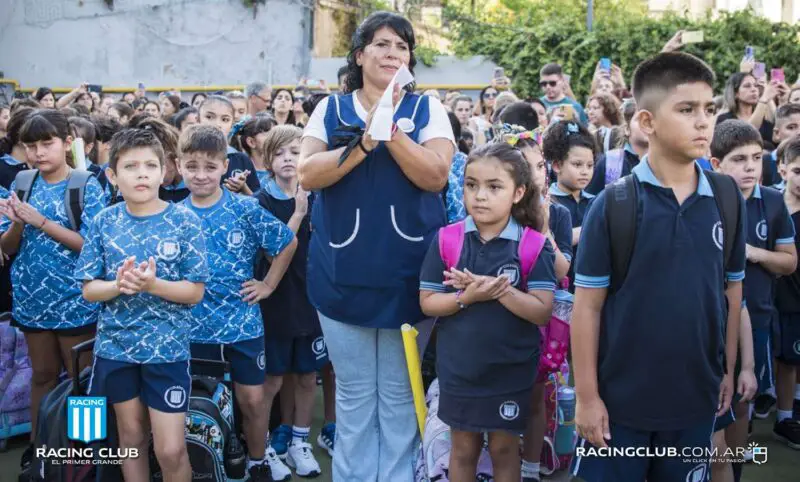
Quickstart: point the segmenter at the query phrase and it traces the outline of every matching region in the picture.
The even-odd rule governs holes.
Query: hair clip
[[[579,131],[578,125],[572,122],[569,122],[567,125],[567,129],[569,133],[573,134],[577,134]]]
[[[520,140],[533,140],[537,145],[541,146],[542,142],[542,131],[541,127],[537,127],[537,128],[531,131],[527,131],[517,132],[512,134],[508,134],[503,137],[504,141],[513,147],[516,147]]]
[[[229,139],[231,139],[241,130],[245,123],[246,119],[244,119],[244,118],[234,124],[229,134]]]

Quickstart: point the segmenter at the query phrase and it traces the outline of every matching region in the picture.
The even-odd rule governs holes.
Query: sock
[[[776,393],[774,386],[767,389],[765,393],[769,395],[773,398],[777,398]]]
[[[732,465],[734,477],[734,482],[740,482],[742,473],[743,463],[737,462],[733,462]]]
[[[247,470],[257,465],[261,465],[264,463],[264,459],[253,459],[248,456],[247,466]]]
[[[310,427],[302,427],[292,426],[292,443],[299,442],[307,442],[309,437]]]
[[[792,417],[792,410],[778,410],[777,413],[777,422],[779,423],[785,419],[788,419]]]
[[[749,420],[751,420],[753,419],[754,407],[754,402],[750,402],[749,405]]]
[[[794,395],[795,400],[800,400],[800,384],[796,384],[795,397]]]
[[[523,459],[522,462],[522,477],[534,477],[539,478],[539,471],[540,463],[534,463]]]

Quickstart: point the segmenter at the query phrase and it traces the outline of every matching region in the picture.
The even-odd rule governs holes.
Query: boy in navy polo
[[[270,482],[269,467],[263,463],[268,419],[263,406],[266,357],[262,323],[258,302],[272,294],[288,267],[297,245],[292,231],[259,205],[256,199],[235,194],[220,186],[220,180],[228,168],[225,137],[219,129],[205,125],[194,125],[185,130],[179,141],[179,171],[192,194],[182,204],[199,216],[207,247],[210,275],[203,301],[192,310],[191,327],[192,357],[204,359],[218,359],[221,352],[231,364],[235,396],[244,416],[242,425],[249,452],[248,470],[252,481]],[[274,258],[269,272],[263,280],[253,279],[256,256],[259,249],[264,249],[267,255]]]
[[[777,147],[784,141],[792,137],[800,132],[800,104],[784,104],[777,109],[775,115],[775,127],[773,133],[773,141]],[[783,182],[778,172],[778,162],[777,149],[763,156],[763,177],[762,184],[766,186],[780,185]]]
[[[732,392],[745,264],[744,203],[740,198],[738,229],[731,233],[722,233],[722,218],[708,176],[694,162],[707,152],[714,126],[713,71],[703,61],[684,53],[662,53],[640,64],[634,75],[633,88],[640,126],[649,139],[649,154],[631,172],[637,199],[636,235],[625,278],[612,280],[612,241],[606,221],[606,203],[613,201],[607,188],[595,199],[586,216],[576,270],[576,295],[571,327],[571,337],[577,400],[576,425],[581,438],[572,472],[587,482],[697,481],[706,480],[709,465],[681,457],[599,457],[583,451],[605,447],[650,449],[710,447],[715,417],[729,408]],[[723,257],[724,236],[734,236],[730,261],[726,267]],[[723,337],[727,319],[727,338]]]
[[[185,443],[184,430],[191,380],[189,369],[189,329],[190,306],[202,301],[208,273],[204,238],[198,217],[184,207],[159,200],[158,189],[164,176],[164,151],[156,136],[147,129],[125,129],[114,136],[110,153],[109,178],[126,200],[100,212],[91,225],[75,269],[76,278],[84,280],[83,295],[86,300],[104,304],[98,325],[95,349],[95,357],[89,391],[92,396],[104,396],[114,405],[121,448],[136,447],[141,454],[146,454],[151,430],[157,459],[166,480],[191,480],[191,469]],[[147,456],[124,460],[122,469],[125,480],[142,480],[142,474],[149,474]]]
[[[771,332],[777,322],[777,313],[774,303],[774,280],[776,276],[791,274],[796,266],[796,251],[794,245],[794,227],[781,195],[778,191],[758,184],[761,177],[763,145],[761,135],[750,123],[736,119],[721,122],[716,128],[711,147],[711,163],[717,171],[733,177],[746,201],[747,218],[746,245],[747,266],[744,287],[744,293],[751,322],[751,333],[739,333],[743,346],[753,346],[754,373],[757,383],[757,390],[762,393],[772,387]],[[721,436],[718,432],[735,422],[726,441],[733,447],[743,447],[746,443],[749,409],[746,402],[750,397],[744,396],[741,401],[734,404],[735,420],[726,415],[717,420],[717,439]],[[742,353],[742,375],[749,379],[750,373],[744,373],[749,366],[749,354]],[[734,463],[733,477],[741,473],[741,464]]]

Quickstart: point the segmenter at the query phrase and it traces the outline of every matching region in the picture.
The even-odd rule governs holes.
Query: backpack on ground
[[[234,430],[233,399],[231,390],[223,381],[226,369],[221,369],[221,373],[213,376],[204,370],[202,375],[198,373],[202,367],[213,366],[226,366],[225,362],[191,359],[192,381],[188,410],[186,414],[186,430],[185,437],[189,459],[192,469],[192,480],[196,482],[225,482],[229,479],[245,479],[243,454],[237,465],[233,464],[230,452],[232,447],[239,447],[237,435]],[[156,482],[163,480],[163,474],[156,458],[151,440],[150,453],[151,481]]]
[[[425,423],[425,428],[415,466],[415,482],[447,482],[449,478],[449,464],[452,445],[450,428],[438,416],[439,397],[440,393],[438,379],[433,381],[427,393],[426,400],[428,407],[428,412]],[[493,467],[486,443],[484,443],[477,466],[476,481],[483,482],[491,481],[493,476]]]
[[[545,385],[545,403],[546,425],[544,440],[540,461],[540,474],[548,476],[559,470],[569,468],[577,441],[577,435],[574,429],[574,416],[565,418],[566,403],[559,398],[559,389],[569,388],[568,381],[570,376],[568,363],[565,361],[558,370],[548,375]]]
[[[567,358],[570,341],[570,327],[573,304],[573,295],[568,292],[569,278],[564,278],[561,283],[561,289],[556,291],[554,296],[552,313],[550,321],[545,325],[539,327],[541,335],[541,353],[538,368],[537,382],[546,380],[548,375],[561,369]]]
[[[610,292],[617,292],[624,283],[635,246],[639,212],[638,191],[640,187],[635,175],[631,174],[615,181],[607,187],[605,210],[606,226],[610,242],[612,274]],[[723,231],[723,265],[726,272],[729,265],[735,236],[727,235],[736,232],[739,225],[740,199],[739,189],[731,177],[713,172],[705,172],[714,195],[720,215]]]
[[[8,439],[15,436],[30,433],[31,429],[30,404],[30,383],[32,372],[27,346],[23,334],[16,328],[10,325],[11,319],[11,313],[1,313],[0,318],[0,450],[5,450]]]
[[[95,175],[87,170],[77,170],[73,169],[68,178],[67,188],[65,192],[65,202],[66,212],[71,229],[76,232],[80,232],[81,222],[81,216],[83,212],[85,202],[84,198],[86,186],[89,181]],[[24,202],[28,202],[33,186],[39,174],[39,170],[35,169],[20,171],[15,178],[15,183],[16,193],[20,200]]]
[[[99,458],[99,449],[104,448],[114,449],[118,447],[115,416],[111,406],[106,406],[106,438],[85,444],[68,438],[68,397],[85,395],[91,374],[91,368],[87,367],[78,375],[72,374],[43,397],[39,407],[35,446],[53,449],[69,448],[74,449],[92,447],[95,459]],[[61,464],[59,459],[45,457],[40,458],[34,455],[28,476],[30,481],[41,482],[117,482],[123,479],[120,467],[116,465],[95,465],[91,459],[79,459],[81,464]],[[73,366],[78,367],[79,357],[82,353],[93,350],[94,338],[75,346],[72,351]]]

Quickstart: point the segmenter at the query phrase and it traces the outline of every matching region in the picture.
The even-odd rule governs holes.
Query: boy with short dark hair
[[[784,104],[777,109],[775,115],[775,127],[773,133],[773,140],[776,146],[779,146],[783,141],[792,137],[800,132],[800,104]],[[768,186],[778,185],[776,187],[781,188],[783,181],[779,173],[779,160],[777,149],[764,156],[763,161],[763,177],[762,184]]]
[[[566,81],[563,74],[562,67],[556,63],[548,63],[540,71],[540,87],[545,95],[540,98],[548,112],[557,107],[563,105],[568,105],[572,106],[579,117],[580,122],[585,126],[588,126],[589,122],[588,116],[581,105],[575,100],[567,96],[565,92],[566,86]]]
[[[185,208],[158,199],[158,190],[164,176],[164,150],[153,132],[141,129],[126,129],[115,134],[110,148],[109,179],[119,190],[126,201],[100,211],[91,225],[75,270],[76,278],[84,280],[83,295],[86,300],[103,303],[95,345],[95,357],[89,389],[91,396],[104,396],[114,405],[121,448],[136,447],[140,454],[146,454],[151,430],[157,459],[166,480],[189,481],[192,474],[184,436],[185,419],[190,391],[188,320],[191,306],[202,300],[208,272],[204,239],[197,216]],[[125,460],[122,468],[125,481],[149,481],[149,465],[147,456]]]
[[[226,136],[217,128],[207,125],[193,125],[183,132],[179,142],[179,170],[191,194],[182,204],[199,216],[206,241],[210,271],[206,292],[202,302],[193,309],[190,323],[193,358],[216,359],[221,355],[230,362],[235,396],[244,416],[242,425],[249,453],[248,470],[252,482],[272,482],[269,466],[264,461],[268,416],[264,410],[265,352],[263,325],[258,303],[272,294],[288,268],[297,244],[291,229],[260,206],[256,199],[235,194],[220,186],[220,180],[228,169]],[[254,280],[254,269],[257,253],[262,248],[273,260],[269,271],[263,280]]]
[[[792,274],[778,279],[777,288],[776,304],[778,311],[779,336],[777,342],[777,375],[776,379],[777,411],[776,422],[773,429],[773,436],[793,449],[800,449],[800,385],[797,375],[800,364],[800,312],[800,270],[795,270]],[[779,145],[780,172],[785,182],[786,189],[784,197],[795,226],[800,222],[800,135],[795,135]],[[800,238],[795,234],[795,247],[800,246]]]
[[[577,400],[576,425],[581,439],[572,472],[587,482],[662,480],[706,481],[709,462],[698,463],[687,457],[599,457],[589,449],[601,447],[686,448],[709,447],[715,418],[729,408],[732,394],[745,263],[744,202],[730,179],[701,170],[694,161],[707,152],[714,127],[713,72],[701,59],[682,53],[662,53],[640,64],[634,74],[633,87],[640,127],[649,139],[649,154],[626,177],[607,187],[594,201],[584,221],[576,270],[576,294],[571,327],[572,349]],[[620,234],[606,224],[626,220],[632,236],[627,254],[621,252]],[[631,209],[633,215],[626,219],[609,217],[618,208]],[[737,210],[722,210],[717,203],[732,201]],[[723,226],[736,227],[729,234]],[[722,338],[727,322],[727,339]]]
[[[742,354],[742,375],[748,384],[753,381],[748,372],[751,368],[755,376],[756,386],[754,392],[763,393],[772,387],[772,330],[777,322],[777,313],[774,301],[774,281],[777,276],[787,275],[793,273],[797,263],[794,241],[794,227],[780,192],[772,188],[758,185],[761,178],[763,145],[761,135],[750,123],[733,118],[718,125],[711,144],[711,163],[715,170],[733,178],[746,201],[747,222],[746,235],[747,240],[746,251],[747,264],[744,285],[744,294],[751,323],[751,333],[740,333],[743,347]],[[751,397],[743,396],[741,402],[735,404],[733,418],[727,414],[716,421],[717,446],[724,446],[726,441],[721,431],[730,425],[735,424],[727,439],[727,444],[734,447],[745,447],[749,410],[746,403]],[[734,462],[732,473],[724,474],[727,470],[718,464],[714,467],[720,475],[713,482],[723,479],[734,480],[741,472],[741,462]]]

